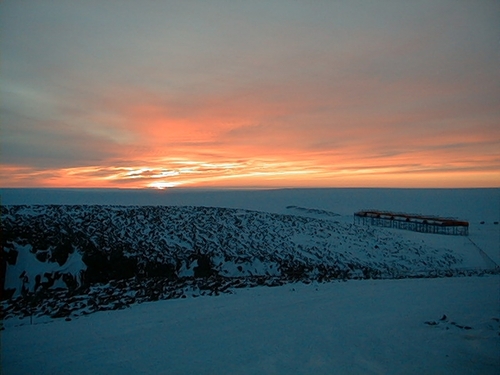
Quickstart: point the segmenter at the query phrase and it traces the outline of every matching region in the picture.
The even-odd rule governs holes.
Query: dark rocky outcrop
[[[386,233],[375,237],[372,229],[316,218],[210,207],[49,206],[1,206],[2,221],[1,280],[5,281],[5,275],[22,255],[38,265],[37,270],[27,269],[13,278],[17,283],[15,287],[2,285],[2,313],[4,317],[35,314],[59,317],[90,313],[95,311],[123,308],[135,303],[153,300],[228,293],[237,288],[281,285],[285,283],[377,278],[447,276],[464,272],[453,268],[461,262],[450,250],[436,251]]]

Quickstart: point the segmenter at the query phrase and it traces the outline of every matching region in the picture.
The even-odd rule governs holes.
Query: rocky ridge
[[[227,293],[237,288],[261,285],[273,286],[296,281],[308,282],[351,279],[448,276],[460,274],[462,259],[448,249],[437,249],[422,243],[415,243],[393,232],[334,221],[336,215],[332,214],[329,219],[213,207],[65,205],[45,205],[41,206],[1,206],[3,288],[2,317],[49,315],[53,317],[67,317],[102,310],[123,308],[134,303],[163,299]]]

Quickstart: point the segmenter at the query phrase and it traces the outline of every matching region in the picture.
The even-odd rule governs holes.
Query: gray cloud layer
[[[40,168],[94,165],[117,159],[137,147],[155,148],[154,137],[144,131],[157,116],[181,122],[192,139],[180,139],[181,129],[172,129],[172,141],[162,140],[172,150],[176,144],[200,153],[216,153],[229,145],[279,147],[306,153],[336,153],[340,148],[369,149],[369,155],[401,155],[413,150],[456,149],[469,159],[482,152],[494,169],[498,167],[500,104],[500,3],[495,1],[429,1],[417,2],[383,1],[313,2],[265,1],[235,2],[173,1],[95,1],[67,2],[6,0],[0,4],[2,66],[0,91],[1,101],[2,163]],[[225,125],[215,128],[216,119]]]

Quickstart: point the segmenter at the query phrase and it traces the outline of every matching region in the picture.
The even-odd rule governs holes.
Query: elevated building
[[[453,235],[459,235],[468,236],[469,223],[466,221],[458,220],[454,218],[450,218],[424,215],[375,210],[369,210],[364,210],[354,213],[354,223],[364,225],[372,225],[384,227],[408,230],[427,233],[431,233]]]

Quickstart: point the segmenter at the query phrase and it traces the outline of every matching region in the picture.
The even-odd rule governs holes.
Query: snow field
[[[500,365],[500,323],[499,276],[434,279],[372,280],[337,282],[325,284],[290,284],[274,288],[260,287],[238,291],[232,295],[171,300],[138,305],[126,310],[103,312],[68,321],[58,320],[31,325],[9,326],[2,334],[3,374],[194,374],[420,374],[496,374]],[[443,315],[447,316],[447,321],[440,321]]]
[[[138,304],[124,310],[102,311],[86,316],[71,316],[71,320],[53,319],[46,315],[24,318],[14,317],[3,322],[5,330],[1,331],[2,374],[358,374],[497,374],[500,367],[500,275],[488,275],[481,277],[466,277],[392,280],[354,280],[304,284],[293,283],[271,288],[232,289],[232,294],[193,297]],[[425,254],[439,258],[450,251],[461,262],[455,266],[471,269],[486,269],[492,263],[480,255],[476,245],[493,261],[500,264],[500,211],[500,189],[295,189],[251,191],[200,191],[176,189],[165,191],[109,191],[1,189],[3,204],[73,204],[205,206],[250,210],[320,219],[327,228],[337,222],[343,225],[352,224],[352,212],[365,208],[372,208],[456,217],[470,221],[470,238],[434,235],[395,230],[363,229],[363,233],[384,233],[392,250],[396,244],[425,244]],[[294,253],[306,259],[329,240],[320,230],[311,241],[310,230],[289,237],[309,251]],[[265,272],[262,263],[223,263],[220,255],[214,254],[214,258],[228,274]],[[241,237],[223,237],[232,245],[231,254],[237,256],[254,237],[252,233]],[[179,248],[190,245],[191,229],[188,236],[169,234],[163,240]],[[351,255],[371,263],[373,252],[358,247]],[[122,215],[124,221],[120,228],[120,236],[135,238],[128,227],[132,222]],[[353,234],[341,249],[347,251],[363,239]],[[199,229],[198,240],[202,243],[215,243],[214,238]],[[403,264],[413,257],[402,247],[396,256]],[[261,239],[264,249],[281,235]],[[143,232],[154,236],[153,227],[149,227]],[[70,257],[72,268],[79,259]],[[370,241],[370,248],[381,240]],[[282,233],[282,228],[276,228],[275,233]]]

